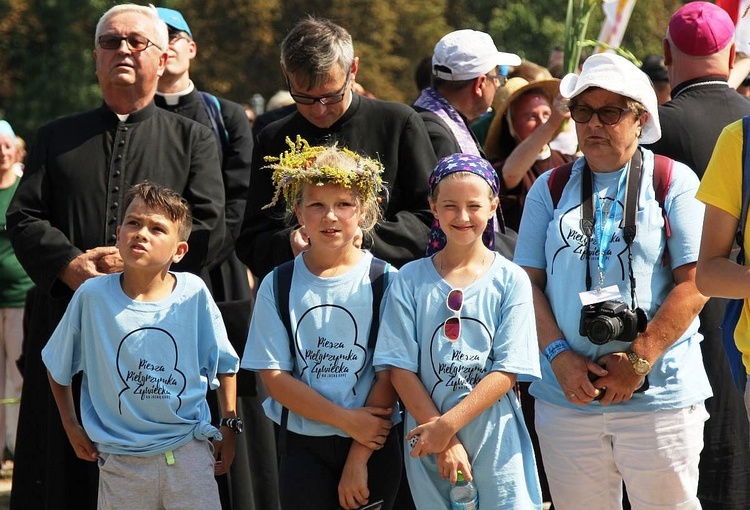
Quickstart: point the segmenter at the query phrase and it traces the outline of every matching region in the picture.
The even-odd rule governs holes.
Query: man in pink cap
[[[648,147],[656,153],[670,157],[689,166],[702,178],[720,133],[725,126],[750,113],[750,103],[726,83],[735,58],[734,25],[725,10],[707,2],[698,1],[686,4],[671,16],[664,42],[664,55],[672,91],[672,100],[659,107],[662,138]],[[747,509],[750,501],[750,487],[746,482],[750,474],[750,448],[747,441],[748,425],[742,398],[734,385],[729,365],[722,346],[721,326],[726,300],[714,298],[707,302],[700,315],[700,331],[704,337],[701,347],[705,368],[715,396],[705,402],[711,418],[704,425],[704,448],[701,454],[698,495],[704,509]]]

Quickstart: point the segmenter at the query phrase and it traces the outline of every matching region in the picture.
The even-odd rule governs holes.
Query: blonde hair
[[[295,206],[301,202],[306,184],[318,186],[333,184],[352,191],[363,214],[363,223],[361,227],[364,233],[372,230],[382,215],[380,205],[385,188],[382,180],[383,166],[379,161],[359,155],[349,149],[332,146],[310,146],[307,141],[298,136],[294,143],[287,137],[286,141],[290,148],[278,157],[266,157],[266,161],[273,162],[265,167],[273,170],[272,180],[275,186],[273,201],[263,207],[265,209],[276,205],[280,198],[284,198],[287,212],[292,213]]]

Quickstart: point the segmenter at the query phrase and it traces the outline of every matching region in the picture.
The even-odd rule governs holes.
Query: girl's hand
[[[464,478],[468,481],[472,481],[473,477],[471,471],[471,466],[467,452],[455,435],[450,441],[448,448],[444,451],[437,454],[437,464],[439,476],[444,479],[450,479],[451,484],[457,483],[457,471],[462,471]]]
[[[353,447],[347,459],[338,486],[339,503],[342,508],[348,510],[353,510],[367,504],[369,500],[367,461],[370,455],[356,453],[356,448]]]
[[[99,456],[98,451],[87,435],[81,424],[76,424],[65,428],[68,438],[78,458],[87,461],[93,462],[98,460]]]
[[[225,430],[222,434],[223,438],[221,441],[217,440],[213,440],[215,464],[214,462],[215,476],[219,476],[228,472],[233,462],[235,456],[236,438],[235,432],[231,430]]]
[[[454,432],[448,428],[442,420],[438,418],[425,423],[416,427],[410,431],[406,438],[408,440],[413,438],[417,438],[416,444],[412,448],[410,455],[413,457],[425,457],[430,454],[443,452],[447,448],[452,437],[454,437]]]
[[[342,428],[349,436],[362,445],[372,450],[379,450],[384,444],[393,425],[390,418],[394,409],[369,406],[360,408],[347,410],[347,422],[346,426]]]

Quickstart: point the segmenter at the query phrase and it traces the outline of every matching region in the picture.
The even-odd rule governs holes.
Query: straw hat
[[[540,92],[547,97],[551,108],[554,100],[558,95],[560,80],[555,78],[529,82],[525,79],[520,77],[513,77],[508,80],[505,86],[498,89],[493,104],[495,115],[489,128],[485,143],[485,152],[490,160],[500,157],[500,140],[508,126],[506,119],[506,113],[512,104],[524,94],[531,91]]]

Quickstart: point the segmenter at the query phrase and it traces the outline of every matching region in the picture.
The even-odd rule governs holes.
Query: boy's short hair
[[[125,195],[125,211],[137,197],[145,203],[148,208],[157,210],[163,213],[174,222],[178,225],[178,233],[180,241],[187,241],[191,232],[192,226],[192,215],[189,204],[176,192],[171,189],[145,181],[131,187]]]

